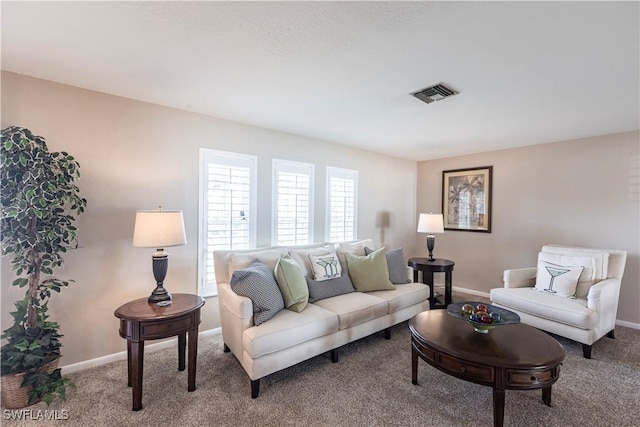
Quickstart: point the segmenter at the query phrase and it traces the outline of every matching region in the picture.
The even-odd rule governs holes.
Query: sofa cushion
[[[289,250],[289,254],[299,265],[301,269],[306,277],[313,277],[313,271],[311,267],[309,255],[325,255],[335,251],[333,245],[324,245],[324,246],[313,248],[293,248]]]
[[[580,276],[584,270],[584,266],[574,266],[558,265],[543,261],[538,261],[535,288],[539,291],[546,292],[552,295],[564,297],[570,297],[574,296]]]
[[[429,287],[421,283],[408,283],[401,286],[395,286],[395,290],[389,290],[373,291],[366,294],[386,300],[388,304],[388,313],[394,313],[411,306],[422,302],[428,299],[430,294]]]
[[[262,250],[257,250],[250,252],[233,252],[228,255],[228,266],[230,278],[235,271],[248,267],[256,261],[259,261],[267,265],[271,270],[273,272],[277,263],[281,257],[287,255],[288,251],[286,248],[270,248]]]
[[[538,255],[538,261],[543,261],[557,265],[574,266],[580,266],[584,267],[579,279],[579,283],[586,283],[589,287],[597,280],[602,280],[596,277],[596,262],[595,257],[558,254],[545,252],[540,252]]]
[[[394,284],[403,284],[412,282],[408,279],[407,272],[407,265],[402,248],[398,248],[386,252],[385,255],[389,272],[389,280]],[[365,256],[375,251],[365,246]]]
[[[387,302],[383,299],[367,294],[358,292],[355,292],[321,300],[313,303],[338,315],[340,329],[346,329],[385,315],[388,311]]]
[[[284,302],[286,308],[296,312],[301,312],[307,305],[309,298],[309,291],[304,274],[297,263],[290,256],[285,256],[280,259],[276,265],[275,272],[276,280],[282,294]]]
[[[354,290],[352,283],[348,275],[345,274],[337,278],[318,282],[307,277],[306,280],[309,292],[309,302],[315,302],[319,300],[353,292]]]
[[[595,267],[594,278],[597,280],[603,280],[608,278],[608,269],[609,253],[602,250],[594,249],[571,247],[552,245],[546,245],[542,247],[541,251],[545,253],[559,254],[561,255],[576,256],[589,257],[595,259]]]
[[[362,256],[366,255],[365,251],[365,247],[374,248],[375,246],[370,238],[365,240],[354,242],[349,242],[339,243],[335,244],[335,250],[341,263],[343,274],[348,274],[348,266],[345,254],[350,253],[355,255]]]
[[[282,310],[267,322],[257,327],[248,328],[243,334],[243,347],[250,357],[256,358],[298,345],[304,342],[336,332],[338,328],[338,318],[336,314],[313,304],[309,304],[302,313],[298,313],[288,310]]]
[[[254,325],[259,325],[265,322],[275,315],[276,313],[284,308],[284,304],[281,292],[275,279],[273,272],[268,266],[261,262],[254,262],[250,267],[234,271],[230,281],[230,287],[236,294],[250,298],[253,304],[253,314]]]
[[[341,266],[335,251],[330,252],[330,253],[322,255],[316,255],[310,254],[309,257],[314,279],[316,281],[321,281],[333,279],[341,276],[342,271]]]
[[[349,271],[349,275],[353,284],[355,289],[360,292],[365,292],[377,290],[391,290],[396,289],[389,280],[389,274],[385,254],[385,249],[382,248],[365,256],[359,256],[349,253],[345,254]]]
[[[491,301],[494,303],[517,312],[521,312],[583,329],[592,329],[597,321],[597,313],[593,310],[587,307],[587,300],[582,298],[571,299],[565,298],[559,298],[547,293],[535,291],[535,288],[528,287],[526,288],[497,288],[491,289],[490,294]]]

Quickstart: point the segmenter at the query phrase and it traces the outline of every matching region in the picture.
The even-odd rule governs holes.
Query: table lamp
[[[432,233],[444,233],[443,220],[443,214],[424,213],[420,213],[417,232],[422,233],[427,233],[426,242],[429,255],[428,261],[436,261],[432,254],[435,246],[435,237]]]
[[[171,295],[164,287],[164,282],[168,268],[168,253],[164,252],[164,247],[177,246],[186,244],[186,238],[182,211],[164,211],[161,207],[157,210],[153,211],[137,211],[136,215],[133,239],[133,245],[137,247],[151,247],[156,248],[156,252],[152,256],[152,265],[154,277],[156,281],[156,287],[147,300],[150,303],[157,303],[165,301],[171,302]]]

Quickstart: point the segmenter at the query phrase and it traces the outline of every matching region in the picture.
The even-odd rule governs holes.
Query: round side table
[[[442,309],[447,307],[452,301],[452,273],[454,268],[455,262],[445,259],[436,259],[430,262],[428,258],[417,257],[408,259],[408,264],[413,270],[413,281],[418,282],[418,271],[422,271],[422,282],[430,287],[430,299],[429,297],[430,308]],[[445,283],[444,304],[439,303],[435,297],[434,292],[434,273],[441,272],[445,273]]]
[[[128,380],[128,386],[133,387],[133,411],[142,410],[142,390],[144,347],[144,341],[178,336],[178,370],[183,371],[185,367],[185,357],[186,343],[188,337],[188,391],[195,391],[198,327],[201,321],[200,316],[200,310],[205,302],[200,296],[186,294],[173,294],[172,305],[162,306],[148,302],[146,297],[129,302],[115,310],[114,315],[120,319],[119,335],[127,340]]]

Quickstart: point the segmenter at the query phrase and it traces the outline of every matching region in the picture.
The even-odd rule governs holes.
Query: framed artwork
[[[456,230],[486,232],[491,233],[492,166],[443,171],[443,182],[442,207],[445,230]]]

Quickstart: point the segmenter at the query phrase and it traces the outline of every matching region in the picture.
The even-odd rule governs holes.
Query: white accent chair
[[[538,255],[538,267],[504,270],[504,287],[491,289],[490,298],[493,304],[517,313],[520,317],[522,322],[537,328],[581,343],[584,357],[590,360],[592,345],[603,336],[614,338],[614,333],[621,283],[626,261],[626,251],[577,247],[550,244],[543,247]],[[574,297],[563,297],[536,288],[536,276],[542,261],[561,266],[583,266]]]

